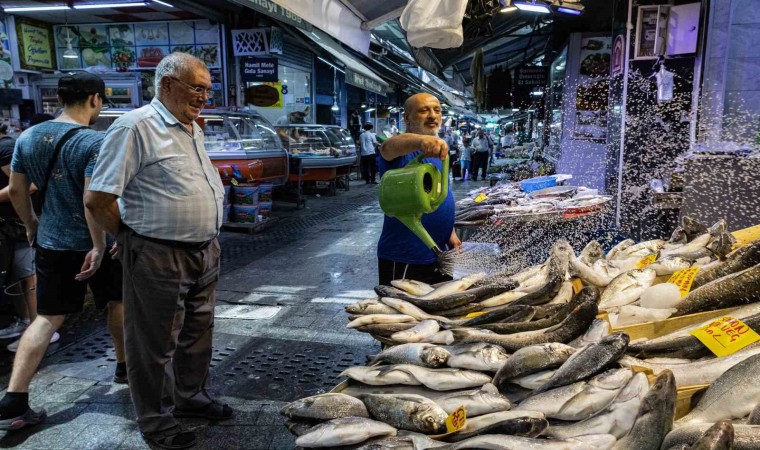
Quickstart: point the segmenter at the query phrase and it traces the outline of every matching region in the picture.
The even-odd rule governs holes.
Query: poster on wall
[[[13,69],[10,48],[9,37],[5,20],[0,19],[0,86],[7,88],[13,87]]]
[[[611,67],[612,41],[611,37],[591,37],[581,39],[579,73],[575,99],[576,113],[573,139],[580,140],[588,140],[596,142],[606,142],[607,136],[607,116],[609,89],[609,80]]]
[[[275,82],[263,82],[249,87],[245,89],[245,103],[258,107],[267,108],[283,108],[283,87],[280,81]]]
[[[55,68],[53,48],[53,42],[51,29],[48,25],[41,23],[24,20],[16,20],[16,29],[19,45],[19,61],[21,69],[32,70],[52,70]]]
[[[98,66],[123,71],[142,69],[154,69],[163,57],[173,52],[191,53],[206,63],[209,68],[216,68],[220,67],[219,54],[219,26],[206,20],[185,21],[102,24],[88,24],[72,26],[54,26],[55,44],[57,49],[59,69],[80,69]],[[62,58],[63,52],[67,50],[69,41],[76,54],[77,58]]]

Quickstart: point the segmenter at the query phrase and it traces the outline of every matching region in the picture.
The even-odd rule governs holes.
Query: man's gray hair
[[[162,88],[161,87],[161,82],[164,77],[171,77],[180,78],[181,74],[188,70],[193,64],[200,64],[206,67],[202,61],[194,56],[187,53],[177,52],[173,52],[162,59],[156,67],[154,85],[156,97],[160,97]]]

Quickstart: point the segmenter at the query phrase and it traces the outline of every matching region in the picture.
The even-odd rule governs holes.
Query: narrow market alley
[[[276,211],[281,220],[274,227],[257,234],[223,232],[220,238],[222,249],[221,277],[218,285],[212,370],[212,390],[237,411],[234,419],[206,428],[207,420],[183,419],[183,425],[200,430],[198,449],[293,449],[295,437],[288,431],[278,410],[287,402],[332,389],[341,379],[337,376],[347,367],[365,362],[367,356],[379,352],[379,344],[367,334],[348,331],[343,306],[374,295],[372,290],[377,281],[375,248],[382,226],[382,213],[377,202],[377,187],[353,181],[350,190],[337,196],[308,197],[306,209],[296,209],[292,204],[276,203]],[[6,434],[0,433],[0,448],[37,449],[149,449],[138,431],[127,385],[112,384],[113,351],[103,315],[90,307],[63,326],[60,342],[51,345],[39,373],[32,382],[30,403],[46,409],[49,418],[44,425]],[[7,386],[13,354],[3,351],[1,384]],[[454,195],[460,197],[467,191],[486,182],[453,183]]]

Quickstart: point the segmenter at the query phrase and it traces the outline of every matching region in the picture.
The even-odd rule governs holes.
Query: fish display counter
[[[329,182],[333,191],[336,180],[344,178],[346,189],[348,186],[347,179],[353,167],[358,164],[356,147],[349,131],[338,126],[311,124],[293,124],[291,125],[279,125],[275,127],[282,145],[287,151],[293,163],[289,181],[294,183],[307,181],[322,182]]]
[[[624,240],[607,249],[592,240],[578,253],[563,239],[557,240],[542,263],[515,271],[497,267],[435,285],[402,278],[375,289],[377,297],[346,306],[348,328],[376,336],[389,344],[364,365],[344,369],[334,391],[291,402],[281,410],[300,447],[403,448],[585,449],[756,448],[760,438],[760,335],[753,335],[760,327],[760,241],[747,239],[755,232],[730,233],[724,220],[710,226],[686,217],[670,238],[639,242]],[[626,327],[650,323],[649,332],[636,335]]]

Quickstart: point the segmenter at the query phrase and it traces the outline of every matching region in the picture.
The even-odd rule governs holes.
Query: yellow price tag
[[[239,184],[237,180],[238,179],[232,178],[230,181],[230,182],[232,185],[237,186]]]
[[[580,278],[574,278],[573,280],[572,278],[572,283],[574,294],[578,294],[583,288],[583,283]]]
[[[482,315],[486,313],[483,311],[479,312],[476,312],[470,313],[465,316],[466,319],[477,317]]]
[[[474,202],[479,203],[484,201],[488,198],[486,194],[482,193],[480,193],[474,200]]]
[[[690,291],[693,282],[700,268],[701,267],[692,267],[676,271],[668,280],[667,282],[677,285],[680,291],[681,298],[684,298]]]
[[[455,432],[461,429],[465,426],[466,422],[466,411],[464,406],[460,406],[447,417],[446,421],[447,433]]]
[[[707,325],[690,332],[690,334],[696,337],[718,357],[726,356],[734,353],[751,344],[760,340],[760,335],[740,320],[729,316],[724,316],[713,321]]]
[[[650,255],[643,258],[637,263],[637,269],[643,269],[649,266],[655,262],[656,262],[659,256],[659,252],[654,254]]]

